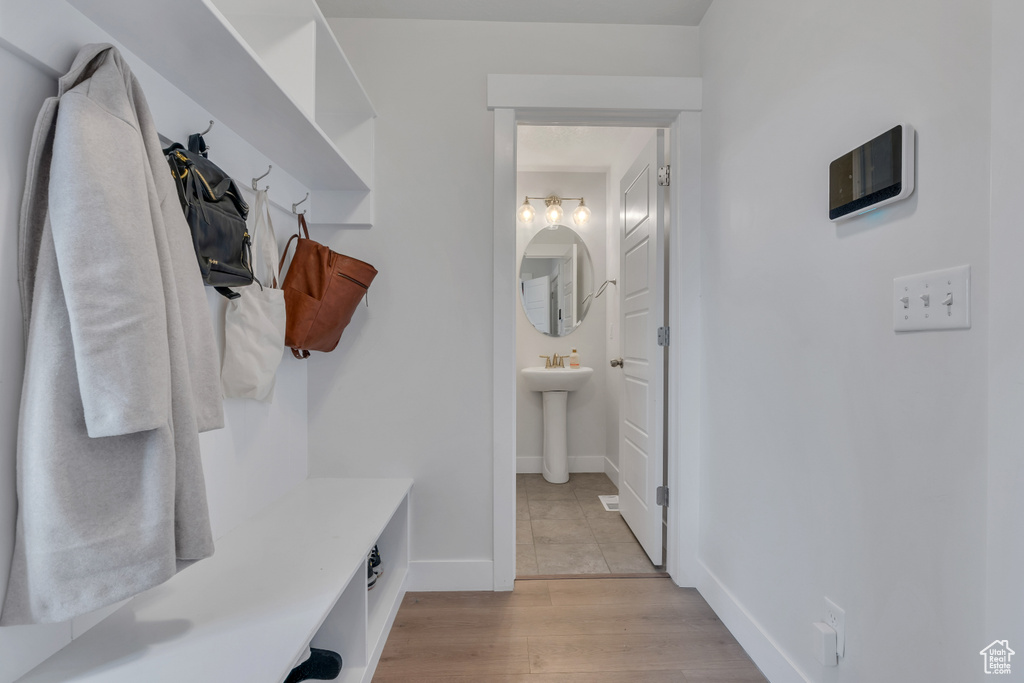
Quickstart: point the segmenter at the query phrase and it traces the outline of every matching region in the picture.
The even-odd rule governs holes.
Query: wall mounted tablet
[[[913,192],[915,172],[914,165],[914,129],[908,124],[900,124],[831,162],[829,169],[829,217],[833,221],[851,217],[906,198]]]

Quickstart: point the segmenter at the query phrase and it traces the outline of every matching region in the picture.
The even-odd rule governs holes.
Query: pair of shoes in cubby
[[[376,544],[368,555],[367,562],[368,571],[367,580],[367,589],[371,590],[374,586],[377,580],[383,573],[381,566],[381,558]]]
[[[292,670],[284,683],[297,683],[308,680],[333,680],[337,678],[342,668],[342,657],[337,653],[329,650],[310,648],[310,657]]]

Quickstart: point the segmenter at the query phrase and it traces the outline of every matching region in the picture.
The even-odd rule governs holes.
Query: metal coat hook
[[[257,177],[253,177],[251,185],[253,190],[258,191],[257,182],[271,173],[272,165],[269,165],[267,171],[263,174]],[[264,191],[269,191],[269,186],[268,184]]]
[[[309,199],[309,192],[307,192],[305,197],[297,203],[292,203],[292,212],[298,215],[297,207]],[[306,211],[304,209],[301,213],[304,215]]]
[[[204,131],[189,135],[189,148],[191,149],[195,146],[195,151],[205,158],[207,158],[213,146],[206,144],[204,137],[212,128],[214,124],[214,120],[210,120],[209,125]]]

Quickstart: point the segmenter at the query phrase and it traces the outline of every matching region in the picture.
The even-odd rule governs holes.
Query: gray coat
[[[119,53],[108,44],[84,46],[67,75],[60,79],[58,96],[45,102],[34,131],[20,227],[19,274],[27,339],[17,458],[18,511],[15,550],[0,625],[62,621],[123,599],[163,582],[188,563],[212,555],[213,548],[200,455],[199,432],[224,426],[218,357],[207,300],[190,236],[143,92]]]

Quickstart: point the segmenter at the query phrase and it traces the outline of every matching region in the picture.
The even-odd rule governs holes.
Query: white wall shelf
[[[71,4],[187,95],[315,192],[319,190],[363,192],[371,189],[373,172],[372,144],[374,108],[314,0],[186,0],[140,3],[135,0],[68,0]]]
[[[309,479],[260,513],[218,540],[215,555],[184,570],[167,582],[139,596],[26,675],[20,682],[167,683],[182,681],[244,681],[248,683],[281,683],[307,643],[342,654],[341,683],[366,683],[370,681],[404,593],[408,577],[409,507],[410,479]],[[377,543],[384,571],[371,592],[366,590],[367,553]]]

